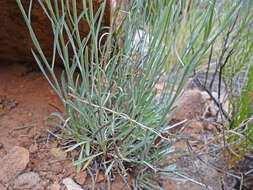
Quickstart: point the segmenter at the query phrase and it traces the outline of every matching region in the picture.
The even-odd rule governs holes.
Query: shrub
[[[79,150],[79,157],[72,163],[77,166],[78,171],[88,169],[94,172],[102,170],[108,179],[117,173],[123,177],[129,174],[135,178],[132,187],[136,189],[150,189],[154,188],[163,189],[159,181],[162,178],[169,178],[176,173],[175,165],[167,163],[170,155],[174,153],[174,148],[169,136],[167,137],[170,121],[176,111],[173,103],[184,87],[189,75],[230,21],[237,6],[233,6],[227,16],[215,32],[211,33],[212,23],[209,17],[214,11],[213,6],[209,6],[204,19],[195,24],[197,28],[187,40],[187,45],[180,56],[177,51],[176,29],[182,25],[181,13],[183,1],[169,0],[162,6],[157,6],[156,14],[150,14],[148,5],[142,0],[131,1],[122,20],[120,27],[116,31],[114,23],[111,29],[101,27],[101,22],[105,8],[105,1],[95,14],[92,8],[92,1],[83,1],[83,9],[81,13],[77,14],[76,0],[72,0],[69,7],[69,1],[52,1],[48,0],[44,1],[38,0],[41,6],[51,22],[54,35],[53,56],[51,62],[44,54],[32,28],[29,10],[27,15],[20,0],[17,1],[26,22],[37,51],[32,51],[38,65],[50,84],[62,101],[65,107],[66,117],[57,113],[52,113],[53,117],[62,122],[58,122],[54,119],[49,119],[63,131],[58,136],[64,139],[70,144],[66,151]],[[173,59],[171,71],[174,75],[168,75],[164,88],[161,94],[154,92],[154,86],[164,73],[164,66],[170,58],[171,51],[178,59]],[[81,19],[85,19],[90,27],[90,32],[86,37],[81,38],[78,25]],[[57,54],[61,58],[64,69],[59,80],[55,73],[55,58]],[[201,40],[199,34],[205,30],[205,36]],[[120,10],[116,9],[114,22]],[[165,43],[170,39],[172,40],[169,46]],[[117,43],[124,36],[122,44]],[[132,40],[139,36],[137,41]]]

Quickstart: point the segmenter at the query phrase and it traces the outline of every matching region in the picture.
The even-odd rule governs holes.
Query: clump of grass
[[[230,128],[232,130],[236,132],[231,135],[230,135],[228,139],[228,143],[231,143],[236,142],[234,146],[230,147],[232,148],[232,154],[230,158],[230,162],[233,162],[240,159],[246,154],[253,150],[253,126],[252,122],[253,116],[252,118],[253,108],[252,94],[253,90],[253,66],[251,66],[248,71],[247,78],[247,82],[240,94],[239,99],[238,97],[237,102],[232,102],[232,104],[236,105],[232,122],[231,121]]]
[[[253,72],[253,46],[252,42],[253,38],[253,30],[252,26],[253,20],[253,16],[252,12],[253,8],[253,4],[245,1],[241,4],[240,9],[231,25],[224,33],[226,36],[223,41],[225,45],[224,54],[224,60],[221,65],[223,69],[221,73],[225,83],[230,106],[228,116],[231,119],[226,129],[234,131],[227,139],[227,143],[234,144],[231,148],[231,154],[229,158],[230,163],[243,158],[244,155],[253,150],[253,143],[252,139],[253,133],[252,123],[248,122],[252,116],[252,108]]]
[[[182,7],[182,1],[169,0],[162,6],[158,6],[155,16],[150,14],[143,0],[130,1],[120,27],[113,25],[111,29],[104,29],[101,24],[105,7],[105,1],[96,12],[93,11],[92,0],[82,2],[83,10],[77,14],[77,0],[71,0],[72,4],[67,1],[38,1],[51,22],[54,37],[53,56],[50,63],[49,58],[45,57],[33,30],[30,18],[31,10],[26,13],[20,0],[16,0],[24,17],[37,51],[32,51],[38,65],[50,84],[62,101],[65,107],[66,116],[56,113],[51,114],[62,122],[50,119],[55,125],[62,129],[62,133],[57,135],[66,140],[69,144],[66,151],[79,150],[79,155],[73,163],[79,171],[87,169],[94,174],[99,170],[103,171],[108,180],[117,173],[123,177],[130,175],[134,177],[134,182],[126,185],[135,189],[163,189],[160,180],[164,178],[171,178],[176,172],[176,166],[167,162],[175,150],[169,136],[165,138],[163,134],[168,133],[169,123],[176,111],[173,103],[184,87],[189,75],[229,22],[232,14],[236,7],[232,7],[227,17],[214,34],[207,32],[204,38],[196,45],[199,33],[203,30],[210,30],[211,24],[208,19],[202,21],[199,25],[199,31],[194,31],[181,55],[177,54],[175,29],[181,25],[180,14]],[[164,67],[170,57],[172,50],[178,58],[172,61],[174,75],[169,75],[162,93],[158,96],[153,90],[157,82],[164,73]],[[55,55],[59,56],[65,69],[59,81],[55,73]],[[80,34],[79,23],[83,19],[88,23],[90,30],[89,34],[83,38]],[[145,28],[145,33],[138,42],[133,42],[134,37],[140,32],[140,28]],[[165,44],[169,39],[173,39],[170,48]],[[105,30],[112,31],[115,35],[106,35]],[[122,38],[122,34],[124,34],[123,44],[119,45],[118,41]],[[187,53],[195,46],[193,53]],[[182,76],[178,73],[183,69]],[[115,21],[119,8],[115,14]],[[209,11],[214,11],[211,6]],[[207,12],[206,17],[211,13]]]
[[[230,88],[229,89],[231,93],[229,97],[230,108],[229,115],[232,118],[228,128],[236,132],[228,137],[228,143],[235,143],[235,145],[231,147],[232,149],[232,153],[230,157],[230,162],[234,162],[244,157],[243,156],[253,150],[253,126],[252,122],[253,110],[253,98],[252,94],[253,90],[253,46],[250,42],[253,40],[252,35],[252,29],[248,29],[241,34],[239,39],[240,41],[239,45],[235,47],[236,54],[231,57],[228,67],[226,67],[225,76]]]

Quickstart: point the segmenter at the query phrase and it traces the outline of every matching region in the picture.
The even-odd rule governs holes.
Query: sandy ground
[[[0,63],[0,97],[2,100],[2,105],[0,111],[0,142],[7,148],[15,145],[22,146],[30,146],[28,145],[40,137],[46,134],[46,129],[48,128],[48,124],[47,120],[51,112],[56,111],[56,107],[61,108],[61,102],[49,85],[41,73],[35,71],[27,73],[27,67],[21,64],[6,64]]]

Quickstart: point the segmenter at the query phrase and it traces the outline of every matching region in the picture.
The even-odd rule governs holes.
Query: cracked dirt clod
[[[6,183],[9,181],[13,179],[23,171],[26,167],[29,161],[29,154],[28,150],[22,147],[15,146],[9,151],[7,155],[3,157],[0,161],[0,169],[1,167],[0,174],[0,181],[4,182],[2,183]]]

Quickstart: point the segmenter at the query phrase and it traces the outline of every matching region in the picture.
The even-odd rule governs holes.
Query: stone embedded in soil
[[[9,151],[7,155],[0,160],[0,181],[6,183],[14,178],[22,172],[26,167],[29,161],[29,154],[28,150],[22,147],[15,146]]]
[[[85,182],[87,177],[87,173],[84,171],[80,171],[82,172],[77,173],[75,177],[74,178],[74,179],[78,184],[83,185]]]
[[[33,189],[34,190],[44,190],[45,188],[45,183],[43,182],[38,174],[34,172],[27,172],[29,173],[25,173],[19,176],[13,181],[12,185],[15,190]]]
[[[176,122],[181,121],[187,119],[193,119],[201,116],[205,108],[205,100],[202,96],[201,91],[200,91],[196,89],[189,89],[191,90],[186,90],[184,93],[174,104],[178,106],[178,110],[173,118],[173,121]]]
[[[64,179],[63,180],[63,184],[66,186],[67,190],[83,190],[80,185],[76,184],[71,178],[66,178]]]

